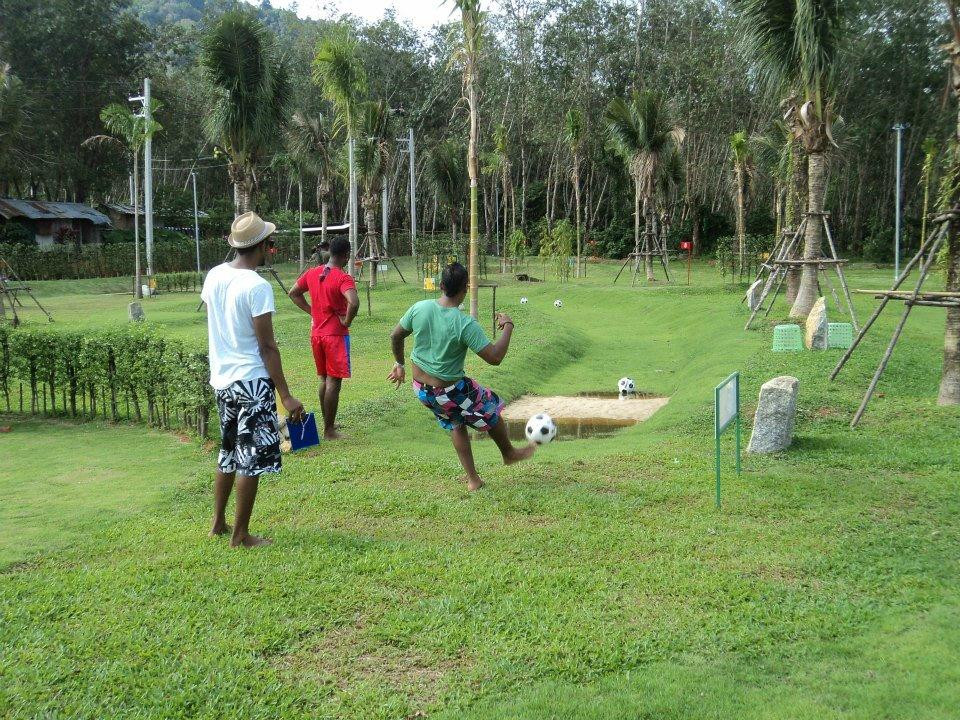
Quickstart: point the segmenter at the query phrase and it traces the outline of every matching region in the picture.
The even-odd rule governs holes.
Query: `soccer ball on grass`
[[[527,304],[528,302],[528,298],[526,297],[521,297],[520,299],[520,303],[523,304]]]
[[[623,395],[632,394],[636,392],[636,387],[632,378],[624,377],[618,381],[618,389],[620,394]]]
[[[552,441],[556,436],[557,432],[557,428],[550,416],[544,413],[541,413],[534,416],[529,419],[525,429],[525,435],[529,441],[538,444],[546,444]]]
[[[563,301],[560,299],[556,299],[554,302],[554,306],[558,309],[563,307]]]

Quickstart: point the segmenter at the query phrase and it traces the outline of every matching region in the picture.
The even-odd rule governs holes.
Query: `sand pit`
[[[640,396],[641,397],[609,398],[593,396],[545,396],[525,395],[505,407],[504,417],[510,420],[525,421],[537,413],[545,412],[558,422],[564,420],[598,421],[606,420],[627,421],[623,424],[640,422],[648,419],[658,410],[668,403],[669,398]]]

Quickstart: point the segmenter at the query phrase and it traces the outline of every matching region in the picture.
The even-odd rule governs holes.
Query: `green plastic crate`
[[[839,348],[846,349],[851,347],[854,337],[852,323],[828,323],[828,348]]]
[[[776,352],[795,351],[799,351],[803,350],[803,336],[800,326],[793,324],[785,324],[775,326],[774,330],[772,351]]]

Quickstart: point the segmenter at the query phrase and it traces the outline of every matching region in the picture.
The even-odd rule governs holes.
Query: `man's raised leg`
[[[474,460],[470,438],[467,429],[463,426],[459,426],[451,431],[451,438],[461,464],[466,472],[466,477],[469,491],[474,491],[483,487],[484,483],[477,473]]]
[[[247,548],[271,544],[272,540],[249,534],[249,524],[258,488],[258,477],[239,475],[236,480],[236,500],[235,525],[230,543],[232,547],[242,546]]]
[[[338,409],[339,399],[342,383],[342,379],[330,376],[327,376],[324,384],[325,388],[322,400],[322,411],[324,422],[324,438],[334,440],[343,437],[336,431],[336,417]]]
[[[490,429],[488,433],[498,447],[501,452],[503,459],[505,465],[511,465],[530,458],[536,450],[536,445],[532,443],[522,447],[518,448],[513,445],[508,435],[507,422],[505,419],[501,418],[499,422]]]
[[[232,490],[234,485],[235,477],[235,472],[225,473],[218,470],[216,474],[214,488],[214,498],[215,502],[212,526],[210,533],[210,537],[223,535],[229,533],[230,529],[225,520],[225,510]]]

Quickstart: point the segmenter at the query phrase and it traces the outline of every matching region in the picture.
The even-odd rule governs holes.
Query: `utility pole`
[[[193,195],[194,216],[195,234],[196,257],[197,273],[201,273],[200,252],[200,237],[199,232],[198,209],[196,182],[196,173],[191,170],[191,176]]]
[[[384,255],[388,255],[388,243],[389,231],[388,227],[389,207],[389,190],[386,176],[383,181],[382,194],[382,251]]]
[[[299,271],[302,275],[305,269],[305,252],[303,226],[303,184],[301,175],[298,180],[298,205],[299,227]]]
[[[151,105],[151,85],[150,78],[145,78],[143,95],[145,126],[147,130],[144,148],[144,201],[145,223],[145,236],[147,263],[148,286],[154,273],[153,256],[153,195],[152,172],[152,133],[150,129],[152,124]]]
[[[896,150],[895,195],[895,245],[894,252],[895,256],[894,261],[895,268],[894,279],[898,279],[900,274],[900,247],[901,225],[901,199],[902,191],[901,186],[902,182],[901,178],[902,154],[902,132],[910,126],[903,123],[898,123],[893,126],[892,130],[897,133]]]
[[[410,196],[410,218],[411,240],[411,253],[415,259],[417,252],[416,246],[417,232],[416,193],[415,158],[415,149],[413,128],[408,128],[408,140],[410,184],[409,192]]]

